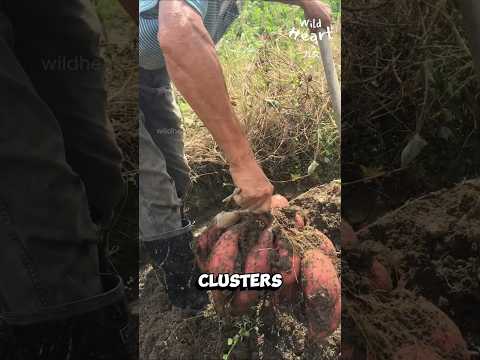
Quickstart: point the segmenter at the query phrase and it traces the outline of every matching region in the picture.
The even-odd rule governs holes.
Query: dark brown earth
[[[389,213],[359,232],[360,244],[356,249],[343,251],[342,264],[343,271],[342,284],[344,310],[342,339],[346,343],[353,344],[357,351],[355,359],[364,359],[366,351],[370,352],[370,359],[389,359],[400,346],[413,343],[428,346],[442,359],[463,358],[458,354],[446,354],[439,347],[432,343],[431,334],[438,324],[425,309],[431,308],[430,303],[436,306],[451,318],[459,328],[471,350],[478,351],[480,340],[480,179],[463,182],[452,188],[434,192],[407,203],[395,211]],[[394,285],[392,291],[374,290],[368,280],[368,272],[373,256],[386,267]]]

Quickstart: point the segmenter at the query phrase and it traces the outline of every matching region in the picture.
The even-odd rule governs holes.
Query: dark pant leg
[[[463,13],[464,18],[465,28],[468,34],[470,41],[472,52],[478,73],[480,73],[480,1],[476,0],[461,0]]]
[[[16,0],[11,2],[10,9],[15,27],[16,43],[16,53],[40,96],[48,105],[57,119],[63,134],[67,161],[85,184],[87,194],[93,217],[96,222],[108,222],[112,214],[114,206],[120,201],[123,190],[123,183],[121,175],[121,154],[115,140],[113,129],[105,114],[106,102],[104,83],[104,64],[99,52],[100,25],[90,0],[54,0],[44,1]]]
[[[49,106],[40,96],[19,62],[13,50],[15,46],[15,29],[5,11],[0,6],[0,205],[0,241],[2,248],[0,252],[0,318],[16,319],[15,314],[22,314],[22,322],[28,322],[30,313],[38,321],[56,317],[68,317],[68,308],[61,310],[58,306],[77,301],[99,294],[102,290],[98,269],[97,240],[97,228],[91,219],[85,190],[82,180],[67,163],[62,130]],[[52,316],[52,308],[57,309]],[[36,316],[41,313],[46,316]]]

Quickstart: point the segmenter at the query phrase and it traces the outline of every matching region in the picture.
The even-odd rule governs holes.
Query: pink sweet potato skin
[[[299,298],[300,280],[301,282],[300,274],[301,262],[300,257],[294,254],[289,256],[287,253],[291,266],[290,270],[284,271],[281,272],[283,281],[282,286],[278,291],[278,295],[281,302],[295,303]]]
[[[407,344],[399,348],[392,358],[395,360],[429,360],[452,359],[457,359],[470,360],[471,358],[465,341],[458,327],[443,311],[433,304],[427,301],[423,301],[418,304],[419,309],[426,312],[435,325],[430,334],[426,334],[415,344]]]
[[[216,275],[224,273],[233,273],[235,269],[235,264],[238,254],[238,244],[240,233],[234,228],[230,228],[229,230],[225,231],[215,244],[212,250],[208,264],[208,272]],[[212,293],[215,307],[219,312],[223,312],[225,304],[226,294],[223,290],[214,290]]]
[[[371,268],[368,276],[370,281],[371,286],[375,289],[384,290],[388,291],[393,289],[393,287],[390,273],[388,270],[378,259],[374,258],[372,262]]]
[[[244,268],[244,273],[271,273],[271,268],[269,255],[273,247],[273,235],[271,229],[265,229],[260,235],[257,244],[251,248],[245,259]],[[243,290],[236,293],[231,304],[232,310],[232,314],[239,315],[248,311],[250,307],[256,303],[258,297],[261,292],[256,290]]]
[[[276,291],[273,297],[273,301],[276,306],[286,304],[296,303],[299,298],[300,285],[301,279],[300,275],[301,261],[299,256],[293,253],[291,249],[289,250],[285,244],[285,240],[281,239],[275,239],[274,244],[274,249],[277,255],[276,261],[272,270],[273,272],[282,274],[282,287]]]
[[[305,226],[305,221],[304,217],[299,210],[295,214],[294,220],[295,222],[295,227],[299,230],[303,230]]]
[[[285,208],[289,206],[289,202],[288,201],[284,196],[277,194],[276,194],[272,196],[271,203],[271,208],[274,209],[281,208]]]
[[[348,249],[356,247],[359,243],[358,238],[352,227],[347,221],[342,219],[340,227],[341,237],[341,245],[342,249]]]
[[[211,225],[196,239],[194,252],[196,257],[197,264],[199,268],[202,272],[208,272],[209,257],[212,249],[224,229],[220,228],[215,224]]]
[[[318,249],[324,254],[328,256],[336,256],[336,249],[332,241],[324,234],[320,231],[319,230],[315,230],[316,235],[319,242]]]
[[[430,343],[440,349],[442,354],[445,354],[446,358],[454,357],[459,358],[459,354],[466,360],[470,359],[470,357],[466,343],[462,335],[460,330],[454,322],[440,309],[432,303],[426,302],[423,306],[425,310],[430,312],[430,316],[435,319],[436,326],[433,330],[430,339]]]
[[[305,252],[301,269],[306,312],[308,321],[309,339],[314,342],[321,343],[339,326],[341,315],[341,288],[339,279],[335,268],[329,257],[320,249],[315,249]]]

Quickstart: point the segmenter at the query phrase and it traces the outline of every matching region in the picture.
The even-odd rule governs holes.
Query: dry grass
[[[319,57],[311,59],[305,58],[305,50],[314,56],[319,52],[313,45],[297,42],[285,36],[265,37],[259,50],[252,56],[240,56],[235,52],[223,52],[222,61],[227,84],[236,111],[249,138],[257,158],[269,177],[275,182],[294,181],[306,175],[308,166],[315,157],[322,165],[321,180],[326,181],[339,177],[339,138],[334,122],[326,85]],[[218,163],[218,169],[226,168],[226,164],[221,152],[206,129],[195,116],[187,113],[186,119],[186,151],[188,160],[193,170],[194,181],[205,174],[205,162]],[[336,46],[336,61],[339,65],[340,48]],[[297,53],[292,57],[292,51]]]
[[[399,167],[401,152],[413,135],[418,132],[429,144],[416,164],[422,163],[417,172],[422,172],[438,181],[457,181],[462,178],[478,176],[479,160],[470,154],[480,146],[478,120],[480,88],[474,69],[470,51],[463,32],[461,16],[454,1],[438,0],[401,1],[387,0],[371,0],[362,2],[347,0],[343,2],[345,31],[343,32],[344,104],[344,161],[351,162],[388,171]]]

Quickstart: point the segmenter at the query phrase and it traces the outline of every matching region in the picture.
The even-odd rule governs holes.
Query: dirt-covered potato
[[[308,319],[309,337],[314,341],[320,343],[335,330],[339,326],[341,315],[341,291],[340,282],[335,268],[330,258],[324,254],[322,250],[318,249],[313,249],[306,252],[302,260],[302,281],[306,313]]]
[[[234,272],[238,253],[238,242],[240,237],[240,233],[236,227],[234,227],[224,232],[215,244],[211,253],[208,265],[208,271],[215,275],[228,273],[230,274]],[[227,294],[223,291],[219,290],[212,291],[212,296],[214,300],[214,304],[217,311],[222,312],[224,307]]]
[[[271,266],[269,258],[269,254],[273,246],[273,235],[271,229],[267,228],[261,233],[257,244],[251,248],[245,260],[244,267],[244,273],[270,273],[271,269]],[[256,290],[243,290],[236,293],[231,304],[233,314],[238,315],[247,312],[250,307],[256,304],[258,297],[261,292]]]
[[[259,216],[242,212],[240,218],[235,218],[235,225],[223,228],[218,221],[213,221],[209,228],[199,237],[196,244],[197,260],[202,270],[216,275],[220,274],[240,272],[244,274],[259,273],[282,274],[282,286],[274,292],[267,292],[259,290],[213,290],[212,295],[217,312],[236,316],[244,314],[258,305],[260,299],[270,299],[274,309],[295,313],[308,329],[309,339],[318,345],[337,329],[340,319],[340,283],[336,266],[337,249],[328,236],[312,225],[310,217],[315,216],[314,212],[305,211],[299,206],[291,206],[284,197],[277,195],[272,199],[272,217],[266,221],[264,216]]]

